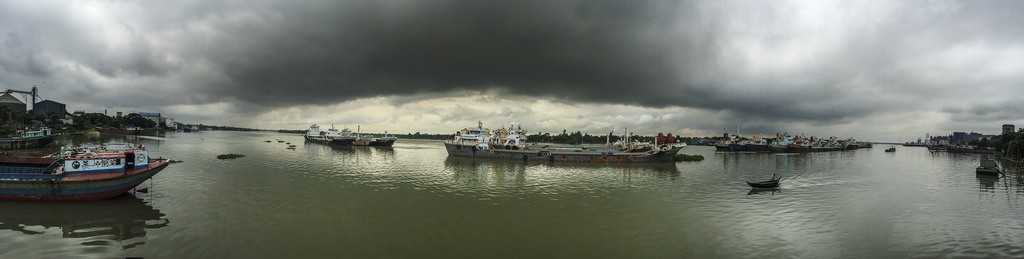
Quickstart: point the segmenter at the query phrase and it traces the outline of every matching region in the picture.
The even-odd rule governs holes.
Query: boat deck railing
[[[14,174],[23,175],[49,175],[51,171],[50,168],[34,167],[27,167],[9,166],[0,167],[0,175],[8,175]],[[4,177],[0,176],[0,179]]]

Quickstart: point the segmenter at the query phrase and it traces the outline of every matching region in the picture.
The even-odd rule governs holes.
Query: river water
[[[302,136],[264,132],[167,133],[160,136],[64,136],[51,145],[115,142],[144,143],[154,156],[180,160],[143,185],[149,193],[133,193],[108,201],[70,203],[0,202],[0,258],[144,257],[149,258],[435,257],[515,258],[552,257],[650,258],[655,257],[742,258],[755,257],[850,258],[925,257],[1024,257],[1024,207],[1019,177],[984,178],[974,175],[979,156],[928,152],[925,148],[899,147],[896,153],[885,153],[882,146],[854,151],[804,154],[715,153],[713,147],[689,146],[682,153],[704,155],[706,161],[656,165],[608,166],[449,158],[440,141],[399,140],[393,148],[337,147],[302,143]],[[754,192],[742,181],[769,179],[774,172],[786,177],[780,191]],[[215,156],[226,153],[245,154],[243,158],[219,161]],[[278,139],[298,146],[290,151]]]

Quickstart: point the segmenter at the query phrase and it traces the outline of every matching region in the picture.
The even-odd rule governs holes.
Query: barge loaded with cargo
[[[478,123],[478,128],[465,128],[456,133],[453,139],[444,143],[449,156],[453,156],[477,158],[534,161],[604,163],[641,163],[662,162],[669,163],[674,162],[674,156],[685,146],[676,146],[669,144],[643,144],[630,141],[628,135],[624,140],[612,145],[600,147],[576,147],[530,146],[526,144],[527,132],[516,125],[512,125],[508,128],[493,130],[483,128],[482,123]]]

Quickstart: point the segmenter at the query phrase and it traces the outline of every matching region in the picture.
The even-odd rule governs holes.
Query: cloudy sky
[[[302,129],[312,123],[376,131],[446,133],[483,121],[492,128],[515,121],[535,132],[560,132],[565,129],[601,134],[627,127],[638,133],[671,132],[688,136],[718,135],[724,129],[749,134],[773,134],[780,131],[822,136],[849,136],[869,140],[905,140],[960,130],[994,134],[1003,123],[1024,123],[1024,1],[482,1],[478,0],[362,1],[16,1],[0,0],[0,88],[27,90],[36,84],[42,97],[67,104],[69,110],[159,112],[183,122],[276,129]]]

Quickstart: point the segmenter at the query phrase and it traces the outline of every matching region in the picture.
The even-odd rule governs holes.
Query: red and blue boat
[[[54,155],[40,156],[22,153],[0,154],[0,200],[80,201],[101,200],[120,196],[155,175],[168,166],[169,160],[152,160],[143,146],[137,147],[127,144],[108,144],[101,147],[83,147],[66,150]]]

